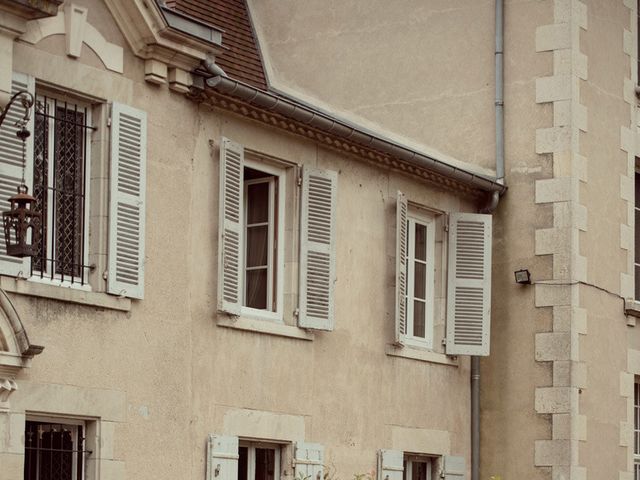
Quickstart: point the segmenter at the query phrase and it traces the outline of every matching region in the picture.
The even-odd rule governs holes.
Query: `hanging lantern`
[[[30,109],[33,105],[33,96],[27,92],[18,92],[12,98],[0,115],[0,126],[4,120],[13,101],[19,98],[25,111],[24,118],[15,124],[19,127],[16,133],[17,137],[22,141],[22,182],[17,188],[17,193],[9,198],[10,210],[2,213],[5,238],[6,253],[11,256],[20,257],[33,256],[37,254],[37,247],[40,241],[42,222],[42,216],[40,212],[34,211],[35,198],[29,195],[25,180],[26,141],[30,134],[26,127],[30,114]]]
[[[41,213],[32,210],[36,199],[28,193],[28,188],[23,184],[17,187],[17,193],[9,198],[10,206],[10,210],[2,213],[7,255],[19,257],[33,256],[37,254],[37,247],[39,244],[41,228]]]

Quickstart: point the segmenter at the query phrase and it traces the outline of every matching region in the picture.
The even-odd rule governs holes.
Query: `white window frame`
[[[244,180],[243,221],[243,242],[242,289],[241,295],[242,301],[241,316],[280,323],[284,323],[283,318],[284,252],[285,224],[286,170],[258,161],[245,158],[244,163],[244,168],[249,168],[272,176],[270,177],[248,180]],[[269,191],[270,202],[269,213],[269,236],[268,259],[268,271],[272,272],[275,267],[275,311],[258,309],[245,306],[246,264],[246,248],[247,236],[246,232],[247,226],[246,222],[247,196],[247,186],[251,184],[268,182],[270,186]],[[268,274],[267,305],[273,305],[273,282],[274,274]],[[277,227],[274,228],[276,210],[278,221]],[[273,238],[276,242],[275,250],[272,246]],[[276,192],[276,181],[277,183],[277,195]]]
[[[433,217],[410,212],[407,218],[408,225],[407,232],[407,256],[406,261],[407,273],[405,344],[427,349],[433,349],[434,326],[435,278],[435,235],[436,221]],[[425,337],[414,336],[414,318],[415,264],[415,236],[416,224],[426,227],[426,265],[425,318]]]
[[[79,437],[78,426],[82,427],[85,437],[87,426],[84,420],[53,416],[27,415],[25,421],[25,433],[26,431],[26,422],[37,422],[67,426],[72,431],[74,448],[77,450]],[[84,480],[86,477],[86,461],[82,461],[82,469],[80,473],[80,478],[78,478],[77,465],[78,459],[78,455],[83,454],[80,452],[73,452],[72,457],[72,478],[69,480]],[[40,477],[36,472],[36,478]],[[26,438],[25,440],[25,447],[26,445]]]
[[[430,456],[414,455],[405,455],[404,462],[405,462],[404,475],[404,480],[412,480],[413,463],[416,462],[427,463],[427,469],[426,480],[434,480],[434,464],[435,458]]]
[[[281,470],[281,454],[283,445],[281,444],[265,442],[247,441],[240,440],[239,444],[239,448],[247,448],[247,480],[255,480],[255,470],[256,450],[257,448],[274,450],[274,480],[280,480]]]
[[[640,377],[635,375],[634,382],[634,422],[633,426],[634,430],[633,447],[634,479],[635,480],[640,480]]]
[[[43,96],[47,97],[47,108],[52,118],[48,118],[48,163],[49,169],[48,174],[47,209],[46,214],[48,227],[53,224],[53,197],[54,177],[51,173],[55,170],[55,147],[54,143],[55,137],[55,123],[54,100],[67,103],[67,105],[75,106],[86,111],[87,117],[84,122],[87,126],[92,126],[92,104],[73,98],[68,98],[64,95],[50,92],[45,90],[44,95],[41,90],[36,92],[36,101],[43,100]],[[84,186],[84,218],[83,257],[81,261],[83,265],[89,265],[89,228],[90,216],[91,142],[91,130],[87,129],[85,133]],[[29,280],[34,282],[74,288],[88,291],[92,290],[89,280],[89,271],[86,272],[84,285],[80,283],[81,277],[74,277],[72,282],[66,274],[64,281],[61,274],[51,274],[49,262],[45,262],[45,271],[29,276]],[[53,258],[53,229],[47,227],[46,252],[45,259]]]

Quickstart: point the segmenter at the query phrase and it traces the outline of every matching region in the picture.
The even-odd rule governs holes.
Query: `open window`
[[[398,192],[396,216],[396,344],[437,351],[444,345],[444,353],[451,355],[489,355],[489,344],[491,271],[491,215],[438,212],[421,205],[410,203],[402,192]]]
[[[466,466],[464,457],[448,455],[439,455],[416,453],[409,453],[398,450],[379,450],[378,455],[377,480],[434,480],[438,479],[453,480],[464,480],[466,476]]]
[[[296,312],[298,327],[332,331],[334,318],[335,258],[335,219],[337,176],[336,172],[298,166],[253,154],[246,156],[242,145],[223,137],[220,149],[219,256],[218,273],[218,310],[236,317],[244,317],[286,323]],[[284,282],[285,267],[290,273]]]

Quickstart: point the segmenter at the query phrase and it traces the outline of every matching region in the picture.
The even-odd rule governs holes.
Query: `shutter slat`
[[[450,355],[470,355],[485,356],[489,355],[491,284],[491,257],[492,217],[488,215],[461,213],[457,213],[450,216],[449,244],[446,353]]]
[[[392,450],[380,450],[378,453],[377,478],[379,480],[403,480],[404,464],[404,455],[402,451]]]
[[[237,480],[238,472],[239,446],[238,437],[217,435],[210,434],[207,443],[207,453],[206,480]]]
[[[442,478],[445,480],[465,480],[466,476],[466,470],[465,461],[464,457],[452,456],[447,455],[443,457],[443,467]]]
[[[243,236],[243,198],[244,150],[242,146],[223,137],[220,143],[219,214],[219,255],[218,278],[218,310],[238,316],[241,312],[242,300]]]
[[[295,458],[294,462],[295,466],[295,479],[314,480],[323,480],[324,448],[322,445],[311,443],[297,442],[295,446]]]
[[[333,330],[334,318],[335,258],[336,254],[335,235],[336,221],[335,216],[337,200],[337,172],[305,168],[303,172],[302,200],[301,204],[302,214],[300,237],[300,294],[299,327],[323,330]]]
[[[0,211],[4,212],[10,209],[9,197],[17,194],[17,187],[21,184],[23,163],[22,150],[22,142],[16,135],[18,128],[15,123],[24,117],[24,110],[20,100],[16,100],[11,107],[0,129]],[[30,273],[29,257],[19,258],[6,255],[6,249],[4,229],[0,226],[0,274],[14,276],[28,277]],[[31,133],[26,142],[26,161],[24,178],[30,194],[33,194],[33,160],[34,116],[32,108],[30,119],[26,127]],[[35,79],[25,74],[13,72],[11,94],[13,95],[21,90],[29,91],[35,98]]]
[[[408,205],[407,198],[402,192],[398,191],[396,204],[396,294],[396,312],[395,316],[396,332],[396,342],[403,345],[406,332],[406,317],[407,273],[406,260],[408,244],[407,233],[407,225]]]
[[[107,288],[109,293],[140,299],[144,296],[144,253],[146,161],[147,129],[147,113],[122,104],[112,103],[110,185],[109,269]]]

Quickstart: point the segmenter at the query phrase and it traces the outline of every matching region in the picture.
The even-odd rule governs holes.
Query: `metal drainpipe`
[[[504,184],[505,171],[504,154],[504,88],[503,75],[504,71],[503,56],[504,35],[503,0],[495,0],[495,102],[496,152],[496,176],[498,182]],[[471,360],[470,387],[471,391],[471,480],[480,480],[480,358],[472,355]],[[489,214],[497,208],[500,197],[499,192],[494,192],[489,201],[480,211]]]

